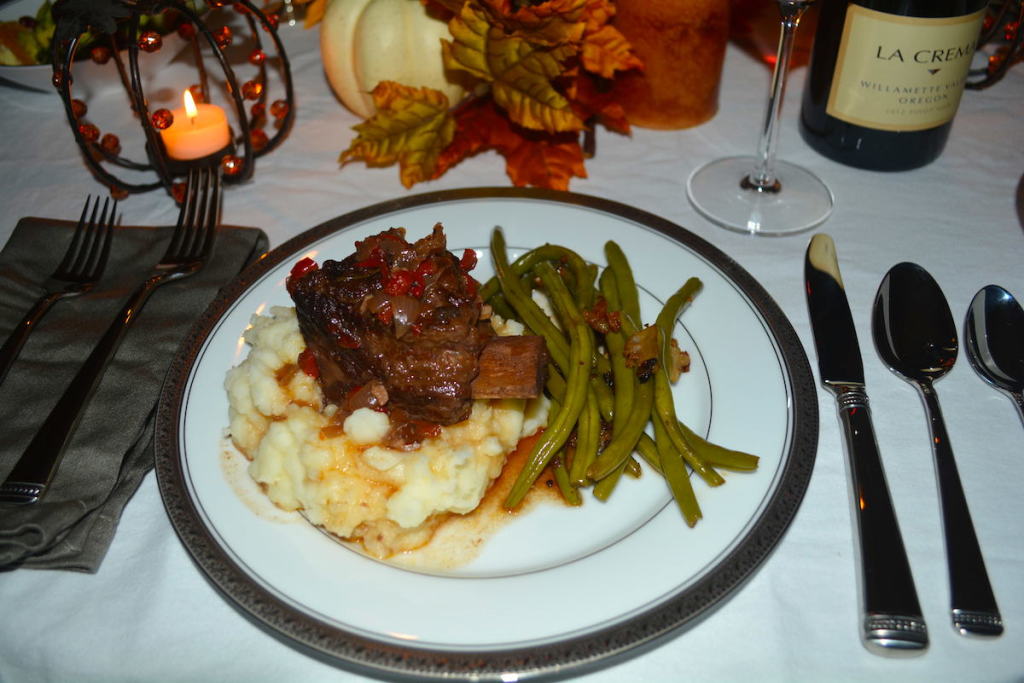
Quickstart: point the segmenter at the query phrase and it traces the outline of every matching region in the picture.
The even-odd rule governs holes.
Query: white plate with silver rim
[[[625,205],[584,195],[504,188],[483,188],[422,194],[376,205],[334,219],[287,242],[239,276],[197,322],[169,374],[158,412],[156,463],[160,487],[172,523],[200,567],[228,597],[270,629],[345,666],[377,675],[489,679],[564,672],[600,665],[679,631],[732,594],[769,555],[797,510],[811,474],[817,443],[817,399],[806,356],[791,325],[763,289],[731,258],[677,225]],[[602,267],[604,242],[615,239],[629,257],[641,290],[645,318],[651,322],[661,303],[691,275],[703,280],[703,290],[681,317],[676,336],[693,359],[693,368],[674,388],[679,415],[696,431],[725,446],[758,454],[761,466],[753,473],[725,473],[727,484],[713,489],[692,478],[705,518],[687,529],[658,474],[623,480],[607,505],[589,496],[581,509],[541,504],[498,530],[469,565],[442,572],[417,572],[373,560],[336,542],[299,518],[257,514],[224,471],[220,443],[228,418],[223,376],[245,353],[239,338],[253,313],[273,305],[291,305],[283,283],[293,263],[304,256],[341,259],[353,251],[353,242],[392,226],[405,226],[411,239],[427,234],[436,221],[443,223],[450,250],[476,249],[480,262],[473,274],[483,282],[493,273],[488,245],[492,228],[502,228],[512,257],[548,241],[568,246]]]

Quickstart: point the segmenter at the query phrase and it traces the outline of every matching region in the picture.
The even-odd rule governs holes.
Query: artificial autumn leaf
[[[567,99],[555,89],[551,81],[563,73],[563,62],[577,53],[577,47],[568,44],[551,47],[534,45],[519,37],[505,34],[502,29],[491,25],[486,14],[471,0],[448,24],[455,41],[442,41],[443,58],[446,68],[465,71],[491,84],[492,95],[497,103],[508,112],[513,121],[525,127],[550,132],[576,131],[583,127],[582,121],[575,115]]]
[[[616,13],[615,5],[609,0],[586,0],[583,17],[585,24],[585,33],[595,33],[610,22]]]
[[[531,185],[550,189],[567,190],[572,177],[586,177],[582,151],[577,141],[578,133],[548,134],[524,129],[512,123],[504,112],[491,99],[477,99],[460,108],[456,114],[456,133],[451,145],[442,152],[438,160],[437,171],[438,177],[464,159],[487,150],[494,150],[506,158],[506,173],[516,186]]]
[[[628,40],[614,27],[610,25],[605,25],[597,31],[586,35],[583,45],[582,56],[582,64],[586,70],[606,78],[612,78],[617,70],[642,69],[644,64],[633,52]]]
[[[354,160],[362,160],[373,166],[389,165],[397,161],[400,165],[400,180],[407,189],[416,183],[433,177],[439,153],[451,142],[455,127],[455,122],[449,111],[449,102],[444,93],[426,87],[413,88],[389,81],[382,81],[371,92],[377,112],[373,117],[353,127],[358,135],[340,157],[338,162],[345,164]]]
[[[520,144],[514,149],[504,154],[506,161],[506,171],[514,185],[522,187],[530,185],[558,190],[568,190],[569,182],[573,176],[586,178],[583,153],[578,141],[578,135],[566,133],[541,135],[531,131],[525,131]]]
[[[568,90],[568,94],[580,118],[589,121],[594,120],[615,132],[626,135],[630,134],[630,125],[621,102],[614,95],[611,89],[607,86],[607,82],[584,72],[576,78]]]
[[[548,0],[539,4],[514,7],[509,0],[480,0],[481,6],[490,19],[491,23],[504,29],[506,33],[523,38],[534,44],[554,45],[579,41],[582,37],[585,25],[582,20],[586,0]]]
[[[492,99],[474,98],[459,107],[455,114],[456,129],[452,142],[440,153],[435,171],[435,177],[439,177],[463,160],[484,151],[513,145],[516,136],[507,117],[495,105]]]

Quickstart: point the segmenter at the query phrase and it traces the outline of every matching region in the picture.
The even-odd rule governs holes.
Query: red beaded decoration
[[[205,96],[201,84],[193,84],[188,88],[192,96],[195,103],[201,103],[205,102]]]
[[[110,197],[118,201],[121,201],[128,198],[130,192],[126,189],[114,186],[110,186]]]
[[[284,119],[287,115],[290,109],[289,105],[286,100],[277,99],[271,105],[270,110],[271,114],[275,119],[280,120]]]
[[[95,142],[99,139],[100,133],[99,129],[93,124],[87,123],[83,123],[78,125],[78,132],[89,142]]]
[[[77,119],[81,118],[87,114],[87,105],[81,100],[76,98],[71,100],[71,106],[73,115]]]
[[[111,50],[105,46],[99,45],[93,47],[90,51],[90,58],[94,63],[102,65],[107,63],[111,57]]]
[[[271,28],[275,28],[278,26],[280,18],[277,14],[266,14],[267,22]],[[264,26],[264,30],[269,30],[267,26]]]
[[[230,27],[226,26],[223,26],[213,32],[214,38],[216,43],[221,50],[225,49],[231,45],[233,38],[233,33]]]
[[[180,37],[186,40],[190,40],[195,37],[197,31],[194,25],[188,22],[184,22],[177,27],[177,32]]]
[[[243,161],[237,156],[228,154],[224,156],[221,161],[221,169],[225,176],[234,176],[240,173],[243,168]]]
[[[142,33],[138,40],[138,46],[140,50],[149,53],[154,53],[160,50],[162,46],[162,38],[158,32],[150,30]]]
[[[186,182],[173,182],[171,185],[171,194],[175,201],[180,204],[184,201],[186,190]]]
[[[60,89],[67,78],[68,87],[73,83],[73,79],[69,72],[62,70],[55,71],[52,77],[52,84],[55,88]]]
[[[241,3],[237,2],[233,4],[233,9],[240,14],[246,15],[250,13],[249,9]]]
[[[152,125],[159,130],[164,130],[170,127],[175,119],[172,112],[165,108],[160,108],[153,112],[151,116]]]
[[[249,55],[248,59],[249,63],[255,66],[259,66],[264,63],[266,56],[264,52],[260,48],[255,48]]]
[[[259,98],[263,90],[263,84],[257,80],[249,80],[242,85],[242,94],[246,99],[255,100]]]
[[[266,110],[266,105],[262,102],[255,102],[251,107],[250,112],[253,120],[258,120],[264,117]]]
[[[269,142],[269,138],[262,128],[254,128],[250,130],[250,140],[255,151],[260,151],[264,149]]]
[[[207,6],[211,8],[220,8],[227,4],[225,0],[207,0]]]
[[[115,155],[119,153],[121,147],[119,138],[116,134],[108,133],[103,135],[100,141],[100,145],[104,150],[110,154]]]

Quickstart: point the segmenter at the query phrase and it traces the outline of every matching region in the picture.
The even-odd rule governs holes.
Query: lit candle
[[[202,158],[223,150],[230,144],[231,134],[225,111],[217,105],[202,103],[196,105],[190,92],[187,88],[183,95],[184,107],[173,110],[173,124],[160,132],[167,153],[173,159],[185,161]]]

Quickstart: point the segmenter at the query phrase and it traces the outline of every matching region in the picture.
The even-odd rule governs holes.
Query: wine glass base
[[[834,203],[833,195],[826,185],[814,175],[800,166],[784,161],[775,161],[775,176],[782,187],[777,191],[761,191],[744,182],[758,161],[752,156],[738,156],[715,160],[695,170],[687,180],[687,195],[694,208],[706,218],[722,227],[749,234],[771,236],[799,233],[813,228],[825,221],[831,213]]]

